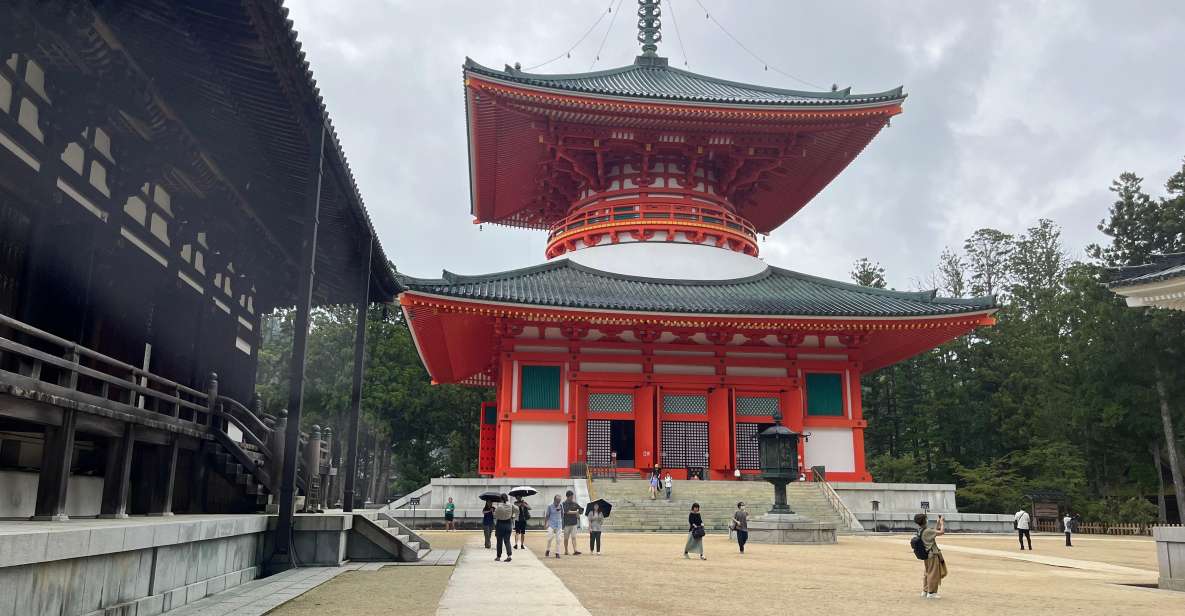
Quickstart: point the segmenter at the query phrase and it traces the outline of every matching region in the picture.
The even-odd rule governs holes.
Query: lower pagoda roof
[[[1151,261],[1145,264],[1122,267],[1110,270],[1109,275],[1110,281],[1108,286],[1112,288],[1133,286],[1166,281],[1179,278],[1185,279],[1185,253],[1171,253],[1173,254],[1154,255]]]
[[[866,287],[825,279],[775,267],[746,278],[717,281],[670,280],[637,277],[598,270],[564,259],[557,259],[541,265],[493,274],[466,276],[445,272],[439,280],[396,275],[405,290],[453,298],[546,307],[660,313],[781,317],[835,317],[864,318],[948,316],[993,311],[997,307],[994,297],[965,299],[938,297],[934,291],[906,292]]]

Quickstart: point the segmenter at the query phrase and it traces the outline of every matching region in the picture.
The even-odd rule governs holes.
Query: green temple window
[[[841,373],[808,373],[805,378],[806,384],[806,406],[807,414],[813,416],[833,416],[840,417],[844,416],[842,377]]]
[[[560,410],[560,383],[561,371],[559,366],[538,366],[530,365],[521,367],[521,399],[520,408],[527,410]]]

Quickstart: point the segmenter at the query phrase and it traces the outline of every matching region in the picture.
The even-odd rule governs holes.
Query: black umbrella
[[[484,501],[495,502],[500,502],[502,498],[502,494],[498,492],[491,491],[487,491],[482,493],[479,498]]]
[[[537,490],[529,486],[519,486],[511,489],[508,494],[513,497],[525,497],[532,496],[538,493]]]
[[[612,504],[604,499],[598,499],[586,504],[585,513],[586,517],[591,512],[594,505],[598,505],[600,510],[604,517],[609,517],[612,509]]]

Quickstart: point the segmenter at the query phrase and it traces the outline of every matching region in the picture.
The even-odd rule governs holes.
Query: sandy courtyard
[[[950,535],[940,539],[951,573],[942,586],[942,600],[928,601],[920,599],[921,563],[913,558],[905,535],[843,537],[834,546],[775,546],[752,544],[742,557],[724,534],[709,535],[704,546],[708,561],[682,559],[683,535],[620,533],[604,535],[604,554],[544,560],[547,565],[593,615],[740,614],[911,615],[929,613],[948,615],[1156,615],[1185,614],[1185,594],[1146,587],[1157,582],[1154,542],[1149,538],[1075,537],[1073,548],[1064,548],[1062,536],[1035,536],[1036,552],[1019,552],[1012,536]],[[387,567],[375,572],[348,572],[272,611],[280,615],[321,614],[361,615],[387,612],[379,606],[399,606],[399,614],[431,615],[448,582],[453,567]],[[439,548],[464,546],[467,551],[484,552],[478,532],[427,532],[429,539]],[[545,543],[542,531],[528,534],[528,547],[542,559]],[[494,613],[507,603],[487,596],[483,599]],[[1051,561],[1047,563],[1016,560],[1021,556]],[[587,534],[581,533],[581,548],[587,548]]]
[[[1005,616],[1012,614],[1151,615],[1185,614],[1185,594],[1130,585],[1157,582],[1154,542],[1149,538],[1076,538],[1074,548],[1064,548],[1062,536],[1040,536],[1035,541],[1036,552],[1020,552],[1010,536],[946,536],[940,540],[950,571],[937,602],[920,599],[922,565],[912,555],[905,535],[841,537],[838,546],[778,546],[751,544],[743,557],[724,534],[708,535],[705,545],[706,562],[682,559],[683,535],[617,534],[604,536],[604,555],[551,559],[544,561],[594,615],[649,614],[746,614],[908,615],[927,613]],[[1076,559],[1081,567],[1120,565],[1121,573],[1017,561],[1008,557],[1015,554]],[[541,533],[527,542],[541,556]],[[961,547],[1001,554],[964,553]]]

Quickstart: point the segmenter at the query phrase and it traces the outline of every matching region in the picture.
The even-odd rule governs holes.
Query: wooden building
[[[1155,307],[1177,310],[1185,310],[1185,253],[1153,255],[1149,263],[1113,269],[1109,273],[1109,288],[1117,294],[1124,297],[1128,307]]]
[[[306,324],[309,304],[389,302],[397,288],[298,41],[281,3],[270,0],[122,0],[118,2],[17,0],[0,7],[0,490],[6,494],[0,517],[35,515],[40,518],[180,511],[253,511],[278,490],[284,469],[284,420],[252,409],[262,314],[293,306]],[[299,413],[305,336],[298,333],[294,346],[294,420]],[[310,472],[305,468],[296,483],[307,486]]]
[[[474,221],[548,230],[546,265],[474,277],[447,273],[440,279],[401,277],[402,301],[424,364],[436,382],[494,385],[498,398],[482,410],[481,472],[496,476],[547,477],[570,475],[576,465],[643,470],[659,465],[674,475],[722,479],[758,472],[756,434],[780,415],[787,427],[808,435],[799,454],[804,466],[825,466],[828,480],[870,481],[864,456],[860,377],[993,322],[994,299],[941,299],[932,292],[908,293],[859,287],[770,266],[758,258],[761,237],[787,221],[844,169],[900,110],[906,95],[899,88],[877,93],[795,91],[728,81],[673,68],[657,52],[659,3],[647,0],[639,9],[642,52],[631,65],[589,73],[562,75],[529,74],[513,66],[498,71],[467,60],[464,71]]]

